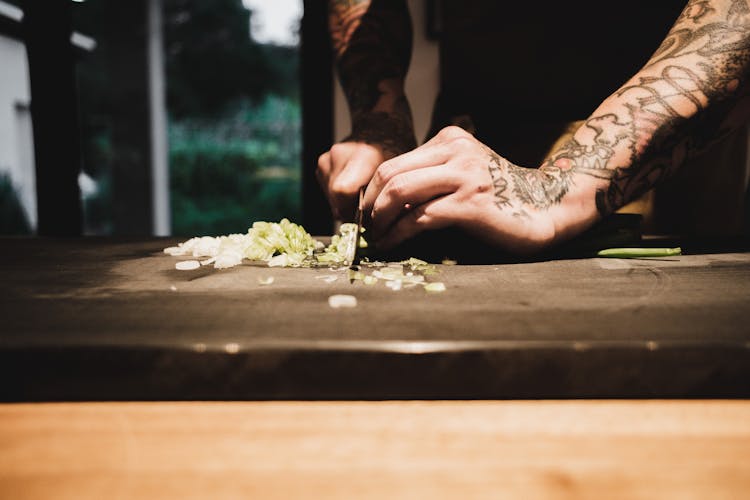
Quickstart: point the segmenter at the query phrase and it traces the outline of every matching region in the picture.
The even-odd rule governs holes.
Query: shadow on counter
[[[609,248],[626,247],[643,247],[647,248],[664,247],[672,248],[681,246],[683,254],[692,254],[742,252],[750,250],[750,242],[746,236],[720,237],[691,237],[675,235],[644,235],[642,229],[642,216],[638,214],[624,214],[616,213],[606,218],[576,238],[548,250],[532,255],[519,256],[499,250],[458,228],[450,228],[424,232],[405,242],[395,249],[387,252],[378,252],[375,248],[364,253],[370,260],[399,261],[414,257],[433,263],[439,263],[446,259],[454,260],[462,264],[486,265],[493,264],[533,262],[562,259],[588,258],[595,257],[598,251]]]

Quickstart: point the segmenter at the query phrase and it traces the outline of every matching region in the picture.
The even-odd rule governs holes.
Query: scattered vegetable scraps
[[[443,292],[446,290],[444,283],[440,282],[432,282],[434,283],[429,283],[424,286],[425,291],[432,293],[436,293]]]
[[[411,258],[404,261],[387,263],[363,259],[359,266],[352,268],[346,265],[347,242],[352,241],[351,234],[357,230],[357,225],[352,223],[341,224],[338,235],[333,236],[328,246],[316,240],[301,226],[293,223],[284,218],[278,223],[256,221],[245,234],[233,234],[215,237],[196,237],[163,250],[169,255],[181,257],[187,256],[202,260],[186,260],[178,262],[175,267],[180,270],[193,270],[205,265],[210,265],[219,270],[241,265],[244,260],[265,262],[269,267],[328,267],[330,271],[339,272],[345,271],[351,284],[357,281],[369,286],[382,282],[393,291],[420,286],[428,292],[441,292],[445,290],[444,283],[428,283],[424,277],[438,273],[436,266],[419,259]],[[316,277],[330,284],[338,278],[335,273]],[[267,285],[273,284],[273,276],[258,278],[258,284]],[[367,248],[367,242],[360,236],[360,248]],[[333,305],[330,307],[354,307],[350,306]],[[446,261],[446,266],[456,263]],[[333,299],[336,304],[343,299]]]
[[[329,306],[332,308],[352,308],[357,306],[357,300],[355,296],[342,294],[335,295],[331,295],[328,299]]]
[[[191,270],[198,269],[201,265],[199,261],[193,260],[188,260],[184,261],[180,261],[175,264],[175,268],[178,270]]]

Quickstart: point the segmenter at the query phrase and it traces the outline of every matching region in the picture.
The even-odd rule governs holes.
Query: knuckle
[[[339,143],[338,143],[331,146],[330,151],[331,156],[339,156],[345,152],[347,148],[347,146],[343,144]]]
[[[468,158],[460,164],[460,169],[468,175],[472,177],[470,177],[475,183],[482,176],[484,175],[487,170],[486,165],[482,162],[478,161],[474,156]]]
[[[340,178],[342,177],[338,177],[331,182],[330,187],[331,192],[337,195],[351,195],[355,193],[356,189],[350,183],[345,181]]]
[[[395,176],[388,182],[384,189],[387,194],[389,198],[399,200],[403,198],[407,188],[407,186],[405,182],[401,176]]]
[[[374,174],[373,179],[378,185],[384,186],[390,181],[393,176],[393,171],[394,169],[392,165],[389,161],[386,161],[377,168]]]
[[[347,161],[345,160],[351,156],[351,150],[349,145],[340,143],[332,145],[328,153],[330,157],[329,162],[334,166],[341,163]]]
[[[481,194],[487,193],[491,191],[493,187],[491,183],[489,182],[478,182],[476,186],[475,187],[475,192]]]
[[[451,138],[448,142],[452,148],[461,150],[469,148],[474,146],[474,138],[467,134],[465,135],[455,136]]]
[[[465,137],[471,135],[462,128],[454,125],[449,126],[445,127],[439,131],[438,135],[443,139],[449,140],[455,138],[461,137]]]

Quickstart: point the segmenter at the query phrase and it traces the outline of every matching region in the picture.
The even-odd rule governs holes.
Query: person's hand
[[[555,237],[554,210],[567,189],[569,180],[564,169],[552,167],[543,170],[519,167],[502,158],[467,132],[458,127],[447,127],[423,146],[382,163],[376,170],[365,194],[365,209],[371,220],[369,233],[377,248],[387,250],[425,230],[456,226],[497,247],[516,252],[532,252],[551,244]]]
[[[351,141],[338,143],[332,146],[330,150],[322,154],[319,158],[316,173],[320,184],[329,202],[334,218],[341,220],[351,220],[355,212],[358,194],[361,187],[367,185],[376,169],[386,158],[381,147],[360,142]]]

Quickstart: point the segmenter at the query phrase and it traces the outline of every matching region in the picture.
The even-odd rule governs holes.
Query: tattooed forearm
[[[367,12],[371,2],[370,0],[329,0],[329,28],[333,47],[336,57],[340,58],[349,45],[353,35],[359,26],[363,15]]]
[[[540,169],[555,176],[563,170],[569,175],[582,175],[596,179],[601,183],[594,197],[599,215],[607,215],[673,173],[684,161],[725,136],[746,119],[750,105],[747,80],[750,63],[750,8],[746,0],[694,0],[689,2],[665,40],[643,69],[630,81],[604,102],[597,111],[576,133],[573,139],[554,152]]]
[[[391,157],[413,149],[416,145],[409,107],[405,97],[401,97],[395,107],[394,112],[376,111],[368,111],[359,113],[353,122],[352,132],[344,141],[359,141],[381,146],[386,156]]]
[[[676,26],[683,22],[689,22],[696,24],[700,22],[703,17],[716,11],[715,10],[712,5],[713,0],[691,0],[686,6],[676,21]]]
[[[329,2],[329,22],[340,80],[348,101],[352,120],[352,133],[347,139],[380,145],[389,157],[412,149],[416,145],[410,109],[403,92],[403,82],[408,69],[411,52],[411,23],[408,10],[404,1],[386,0],[341,0]]]

